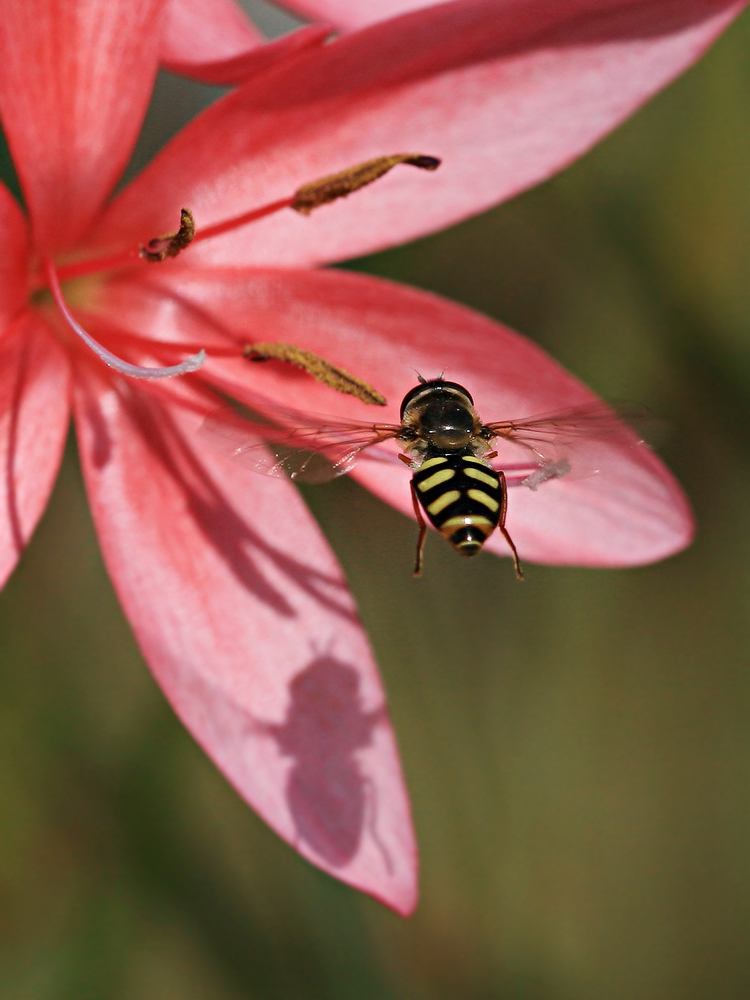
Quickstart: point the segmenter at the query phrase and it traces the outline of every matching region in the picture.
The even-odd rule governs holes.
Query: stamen
[[[180,226],[177,232],[151,239],[146,246],[141,247],[140,256],[149,262],[160,262],[168,258],[174,258],[193,241],[196,232],[194,219],[190,209],[182,208]]]
[[[151,262],[161,261],[168,257],[174,257],[187,246],[225,233],[290,207],[305,216],[316,208],[348,195],[378,179],[398,164],[407,164],[430,171],[437,169],[441,161],[436,157],[420,154],[397,154],[373,159],[302,186],[293,195],[196,231],[195,223],[191,211],[185,207],[181,211],[181,223],[177,232],[152,239],[137,252],[133,249],[96,259],[84,260],[60,265],[58,274],[61,280],[132,266],[138,258]]]
[[[395,154],[397,155],[379,157],[354,166],[335,174],[330,175],[305,185],[297,190],[291,207],[301,214],[308,214],[318,207],[350,194],[378,179],[398,164],[407,164],[423,169],[433,171],[439,166],[441,161],[436,157],[419,154]]]
[[[352,395],[366,403],[377,405],[386,405],[386,399],[369,384],[311,352],[283,342],[247,344],[243,350],[243,355],[256,362],[273,359],[289,363],[303,370],[317,380],[340,392]]]
[[[130,377],[144,379],[158,379],[174,377],[195,371],[203,365],[207,353],[202,349],[195,355],[177,365],[166,367],[143,367],[126,362],[117,357],[97,342],[73,317],[63,297],[57,272],[51,259],[44,261],[44,272],[55,302],[69,326],[103,362],[120,373]]]
[[[290,197],[269,204],[215,224],[198,230],[195,237],[194,242],[198,242],[227,232],[293,205],[294,198]]]
[[[182,208],[180,229],[175,233],[152,239],[137,251],[133,249],[100,258],[79,261],[60,265],[57,273],[61,281],[92,274],[132,266],[140,260],[156,262],[175,256],[188,245],[226,232],[291,206],[294,198],[286,198],[208,227],[196,231],[194,218],[190,209]]]

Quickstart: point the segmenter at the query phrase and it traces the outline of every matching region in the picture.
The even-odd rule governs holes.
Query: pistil
[[[165,367],[148,367],[131,364],[118,357],[97,342],[76,320],[71,313],[63,296],[58,274],[52,260],[44,261],[43,270],[54,300],[57,306],[68,325],[85,344],[107,365],[122,374],[130,377],[142,379],[161,379],[174,377],[195,371],[203,365],[207,354],[204,349],[176,365]]]

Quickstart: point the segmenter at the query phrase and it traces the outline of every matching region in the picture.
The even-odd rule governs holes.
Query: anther
[[[307,215],[318,207],[350,194],[373,182],[399,164],[407,164],[423,169],[433,171],[440,165],[440,159],[432,156],[420,154],[395,154],[397,155],[379,157],[356,165],[338,173],[327,176],[307,184],[297,190],[291,205],[297,212]]]
[[[55,303],[69,326],[84,343],[106,364],[121,374],[131,377],[145,379],[160,379],[173,377],[195,371],[203,365],[207,353],[202,350],[177,365],[165,367],[149,367],[134,365],[119,358],[101,345],[75,320],[64,299],[55,267],[51,260],[45,260],[44,265],[44,272]]]
[[[194,218],[189,208],[183,208],[181,212],[180,225],[177,232],[165,235],[151,239],[146,246],[142,246],[140,250],[140,256],[149,262],[160,262],[166,259],[175,257],[193,241],[196,232]]]
[[[364,381],[311,352],[283,342],[247,344],[243,350],[243,355],[253,361],[259,362],[273,359],[291,364],[303,370],[317,380],[340,392],[352,395],[368,404],[379,405],[386,405],[386,399],[370,385]]]

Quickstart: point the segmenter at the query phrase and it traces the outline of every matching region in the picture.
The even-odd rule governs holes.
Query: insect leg
[[[514,566],[517,579],[523,580],[524,577],[516,547],[509,534],[505,526],[505,521],[507,509],[507,486],[504,472],[498,470],[502,497],[500,510],[498,527],[503,536],[511,549],[514,562]]]
[[[417,492],[412,480],[410,483],[413,505],[419,528],[419,533],[417,545],[415,567],[413,576],[420,576],[422,568],[422,557],[426,533],[426,523],[422,513]]]

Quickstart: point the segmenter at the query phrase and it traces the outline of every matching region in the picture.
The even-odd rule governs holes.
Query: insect
[[[411,484],[412,501],[419,526],[415,571],[415,576],[421,572],[426,526],[422,510],[442,536],[463,556],[476,555],[495,528],[500,530],[512,551],[517,577],[524,578],[517,551],[505,524],[507,505],[507,485],[504,472],[490,466],[491,442],[498,433],[490,426],[484,425],[474,409],[472,396],[461,386],[440,378],[420,383],[405,396],[401,408],[402,428],[398,436],[404,449],[401,459],[414,468]]]
[[[419,528],[414,575],[420,575],[428,520],[460,555],[474,557],[496,529],[501,533],[511,550],[517,578],[524,579],[518,553],[506,525],[509,478],[534,490],[542,483],[572,471],[563,448],[571,439],[598,437],[624,428],[616,413],[601,403],[585,404],[561,412],[512,421],[482,422],[467,388],[439,377],[428,381],[419,376],[419,383],[405,395],[401,407],[399,424],[376,423],[366,424],[320,418],[317,422],[297,411],[267,404],[259,408],[270,412],[274,421],[287,426],[256,426],[252,433],[247,422],[224,411],[207,419],[203,428],[225,452],[262,474],[289,477],[301,482],[316,483],[328,481],[349,471],[366,448],[372,450],[367,457],[390,459],[394,457],[375,453],[379,444],[393,439],[403,451],[396,457],[412,469],[411,496]],[[492,444],[500,439],[523,447],[529,459],[524,463],[497,469],[490,463],[498,456]]]

